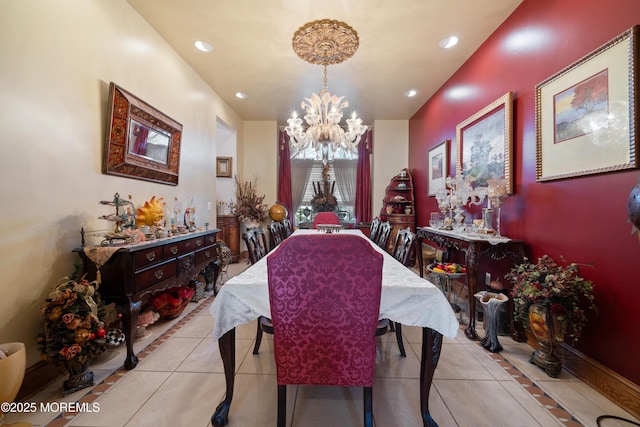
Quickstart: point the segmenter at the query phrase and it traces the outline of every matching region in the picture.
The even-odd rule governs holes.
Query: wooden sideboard
[[[178,286],[184,286],[201,273],[208,286],[215,284],[219,268],[216,246],[216,237],[219,229],[204,231],[190,233],[174,237],[148,241],[138,244],[121,246],[99,269],[101,278],[99,293],[105,301],[114,301],[122,317],[123,330],[125,334],[127,353],[124,365],[126,369],[134,369],[138,360],[133,351],[133,343],[136,332],[138,317],[142,304],[154,293]],[[96,280],[98,270],[95,263],[87,256],[85,250],[100,250],[99,246],[73,249],[82,257],[84,270],[88,280]]]
[[[219,215],[217,217],[217,228],[221,230],[217,237],[217,238],[225,242],[231,251],[231,262],[234,263],[238,262],[240,258],[240,227],[238,215],[233,214]]]

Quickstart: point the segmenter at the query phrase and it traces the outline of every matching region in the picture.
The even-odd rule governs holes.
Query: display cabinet
[[[231,263],[237,263],[240,258],[240,225],[238,215],[234,214],[219,215],[217,217],[217,228],[220,229],[217,238],[225,242],[231,251]]]
[[[413,181],[412,176],[409,170],[405,168],[397,175],[392,178],[385,191],[380,218],[385,221],[389,221],[392,227],[391,235],[389,239],[389,245],[393,245],[397,231],[408,227],[415,232],[415,216],[414,193]]]

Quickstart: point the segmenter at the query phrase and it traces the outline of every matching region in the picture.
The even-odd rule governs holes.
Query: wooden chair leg
[[[364,396],[363,400],[364,404],[364,427],[373,427],[373,422],[372,399],[372,387],[363,387]]]
[[[286,385],[278,385],[278,389],[277,392],[278,396],[277,411],[277,427],[286,427]]]
[[[254,347],[253,354],[259,354],[259,351],[261,343],[263,332],[261,325],[261,318],[258,318],[257,323],[256,341]]]
[[[397,343],[400,351],[401,357],[406,357],[406,354],[405,349],[403,344],[402,331],[401,327],[402,329],[401,323],[393,322],[391,323],[395,323],[395,328]]]

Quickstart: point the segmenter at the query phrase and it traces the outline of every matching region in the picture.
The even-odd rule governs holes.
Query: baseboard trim
[[[64,366],[42,361],[40,361],[35,364],[27,368],[25,372],[25,376],[21,387],[15,399],[17,401],[22,401],[36,394],[58,379],[64,376],[68,372]]]
[[[562,362],[563,368],[613,401],[635,417],[640,419],[640,387],[592,359],[570,346],[563,343],[558,348],[558,355]]]

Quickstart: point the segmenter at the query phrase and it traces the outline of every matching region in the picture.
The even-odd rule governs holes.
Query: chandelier
[[[298,57],[310,63],[324,66],[324,88],[319,94],[313,93],[311,97],[301,103],[301,107],[306,113],[304,117],[307,127],[303,127],[302,120],[294,110],[292,117],[287,120],[288,125],[285,129],[290,138],[290,145],[294,155],[311,147],[326,161],[339,150],[355,154],[361,137],[367,129],[355,112],[346,121],[346,129],[340,124],[343,116],[342,109],[350,106],[343,96],[339,97],[330,93],[327,86],[327,65],[340,63],[352,57],[360,44],[356,31],[346,24],[339,21],[325,19],[308,23],[295,32],[292,41],[293,49]]]

